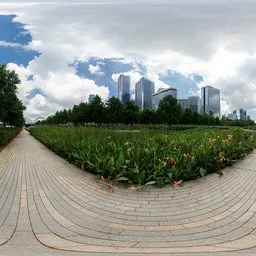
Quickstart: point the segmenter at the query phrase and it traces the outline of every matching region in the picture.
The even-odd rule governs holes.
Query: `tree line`
[[[107,124],[127,124],[131,125],[136,124],[161,124],[174,125],[178,124],[191,125],[229,125],[239,126],[254,125],[254,121],[242,121],[238,120],[234,121],[230,120],[221,120],[217,117],[209,115],[202,115],[196,112],[194,112],[189,108],[183,110],[175,97],[167,96],[161,101],[157,110],[156,111],[149,109],[140,110],[138,106],[132,101],[128,101],[126,105],[123,105],[119,99],[115,97],[110,98],[106,103],[97,95],[91,103],[85,103],[83,102],[77,105],[74,105],[72,109],[66,109],[56,112],[53,116],[49,116],[45,121],[38,121],[37,124],[56,125],[74,124],[76,126],[94,123],[98,125]]]
[[[24,125],[24,121],[23,112],[25,108],[20,100],[18,99],[17,94],[17,85],[19,85],[21,81],[20,80],[17,74],[12,69],[12,71],[7,69],[7,65],[3,64],[0,64],[0,121],[3,125],[5,127],[6,125],[13,126],[21,127]]]

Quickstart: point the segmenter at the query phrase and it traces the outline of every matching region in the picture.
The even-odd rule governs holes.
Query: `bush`
[[[0,146],[6,144],[10,141],[19,133],[21,129],[19,128],[0,128]]]

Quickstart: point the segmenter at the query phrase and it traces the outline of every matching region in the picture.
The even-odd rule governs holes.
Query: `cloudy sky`
[[[19,74],[22,82],[19,88],[19,96],[23,101],[27,108],[25,115],[27,120],[34,120],[40,116],[45,117],[60,109],[69,108],[82,101],[87,101],[89,93],[98,94],[106,100],[109,96],[116,96],[117,90],[117,77],[122,73],[131,75],[132,87],[141,76],[145,76],[155,82],[157,88],[171,86],[178,89],[178,98],[184,98],[198,94],[202,86],[210,85],[220,89],[222,100],[222,113],[226,114],[234,109],[243,108],[249,110],[252,117],[256,119],[256,44],[256,0],[79,0],[31,1],[11,0],[7,2],[0,2],[0,63],[6,63]]]

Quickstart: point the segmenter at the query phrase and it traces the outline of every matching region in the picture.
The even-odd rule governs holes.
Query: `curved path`
[[[242,253],[256,253],[256,152],[250,154],[247,158],[230,168],[225,169],[223,178],[213,174],[199,180],[185,183],[184,187],[175,188],[167,187],[162,189],[148,188],[139,192],[133,192],[126,189],[116,188],[114,193],[107,191],[103,184],[99,183],[95,177],[71,165],[53,153],[26,132],[22,131],[0,154],[0,255],[6,255],[31,255],[62,255],[79,255],[99,253],[112,255],[122,253],[135,255],[140,254],[151,254],[156,255],[164,253],[169,254],[188,253],[218,253],[222,256],[224,252]]]

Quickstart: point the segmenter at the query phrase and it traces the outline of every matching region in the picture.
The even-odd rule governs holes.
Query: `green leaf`
[[[157,182],[155,181],[149,181],[151,182],[147,182],[145,185],[145,186],[148,185],[153,185]]]
[[[199,172],[202,178],[203,177],[206,175],[207,171],[205,169],[201,168],[200,167]]]
[[[137,164],[135,162],[135,168],[131,169],[132,172],[136,174],[139,174],[139,170]]]
[[[129,178],[125,177],[120,177],[115,180],[119,181],[129,181]]]
[[[167,173],[168,176],[171,181],[172,179],[173,174],[171,173]]]

